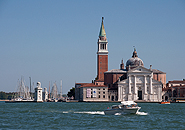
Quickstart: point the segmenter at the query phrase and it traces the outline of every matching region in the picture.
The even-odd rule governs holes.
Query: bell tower
[[[108,48],[107,44],[108,46],[108,42],[107,40],[105,31],[103,22],[104,18],[102,16],[102,21],[100,30],[98,42],[97,41],[98,45],[97,58],[97,68],[98,80],[104,81],[104,72],[108,71]]]

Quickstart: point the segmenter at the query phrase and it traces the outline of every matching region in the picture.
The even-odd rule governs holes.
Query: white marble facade
[[[128,71],[127,74],[127,79],[123,80],[118,82],[118,101],[124,101],[122,100],[128,101],[132,100],[134,101],[138,100],[151,101],[158,102],[162,100],[162,83],[158,81],[153,79],[153,73],[151,69],[148,69],[142,66],[139,66],[135,68]]]

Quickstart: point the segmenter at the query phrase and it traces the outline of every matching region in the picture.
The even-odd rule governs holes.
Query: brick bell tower
[[[97,71],[98,75],[97,80],[102,81],[104,81],[104,72],[108,71],[108,48],[107,44],[108,46],[108,42],[107,40],[105,31],[103,22],[104,18],[102,16],[102,21],[100,30],[98,42],[97,41],[98,45],[97,58]]]

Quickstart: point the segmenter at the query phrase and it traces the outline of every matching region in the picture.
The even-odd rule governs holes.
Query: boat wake
[[[113,115],[118,115],[118,116],[123,114],[121,113],[116,113]]]
[[[148,113],[143,112],[139,112],[139,111],[135,113],[138,115],[148,115]]]
[[[82,114],[92,114],[101,115],[105,115],[103,111],[85,111],[77,112],[67,111],[63,111],[63,113],[69,113]]]
[[[78,112],[70,111],[63,111],[64,114],[70,113],[81,114],[86,114],[99,115],[105,115],[104,111],[76,111]],[[139,111],[135,113],[138,115],[148,115],[148,113],[143,112],[139,112]],[[126,115],[123,113],[117,113],[113,114],[118,116],[121,115]]]
[[[73,112],[76,113],[89,114],[94,114],[101,115],[105,115],[103,111],[86,111],[82,112]]]

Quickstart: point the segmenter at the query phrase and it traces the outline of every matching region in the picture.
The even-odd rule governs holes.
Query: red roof
[[[172,80],[174,81],[169,81],[169,83],[185,83],[185,81],[183,80]]]
[[[93,83],[87,83],[89,84],[85,84],[79,87],[107,87],[109,86],[103,85],[96,85]]]
[[[88,84],[90,83],[75,83],[75,85],[83,85]]]

